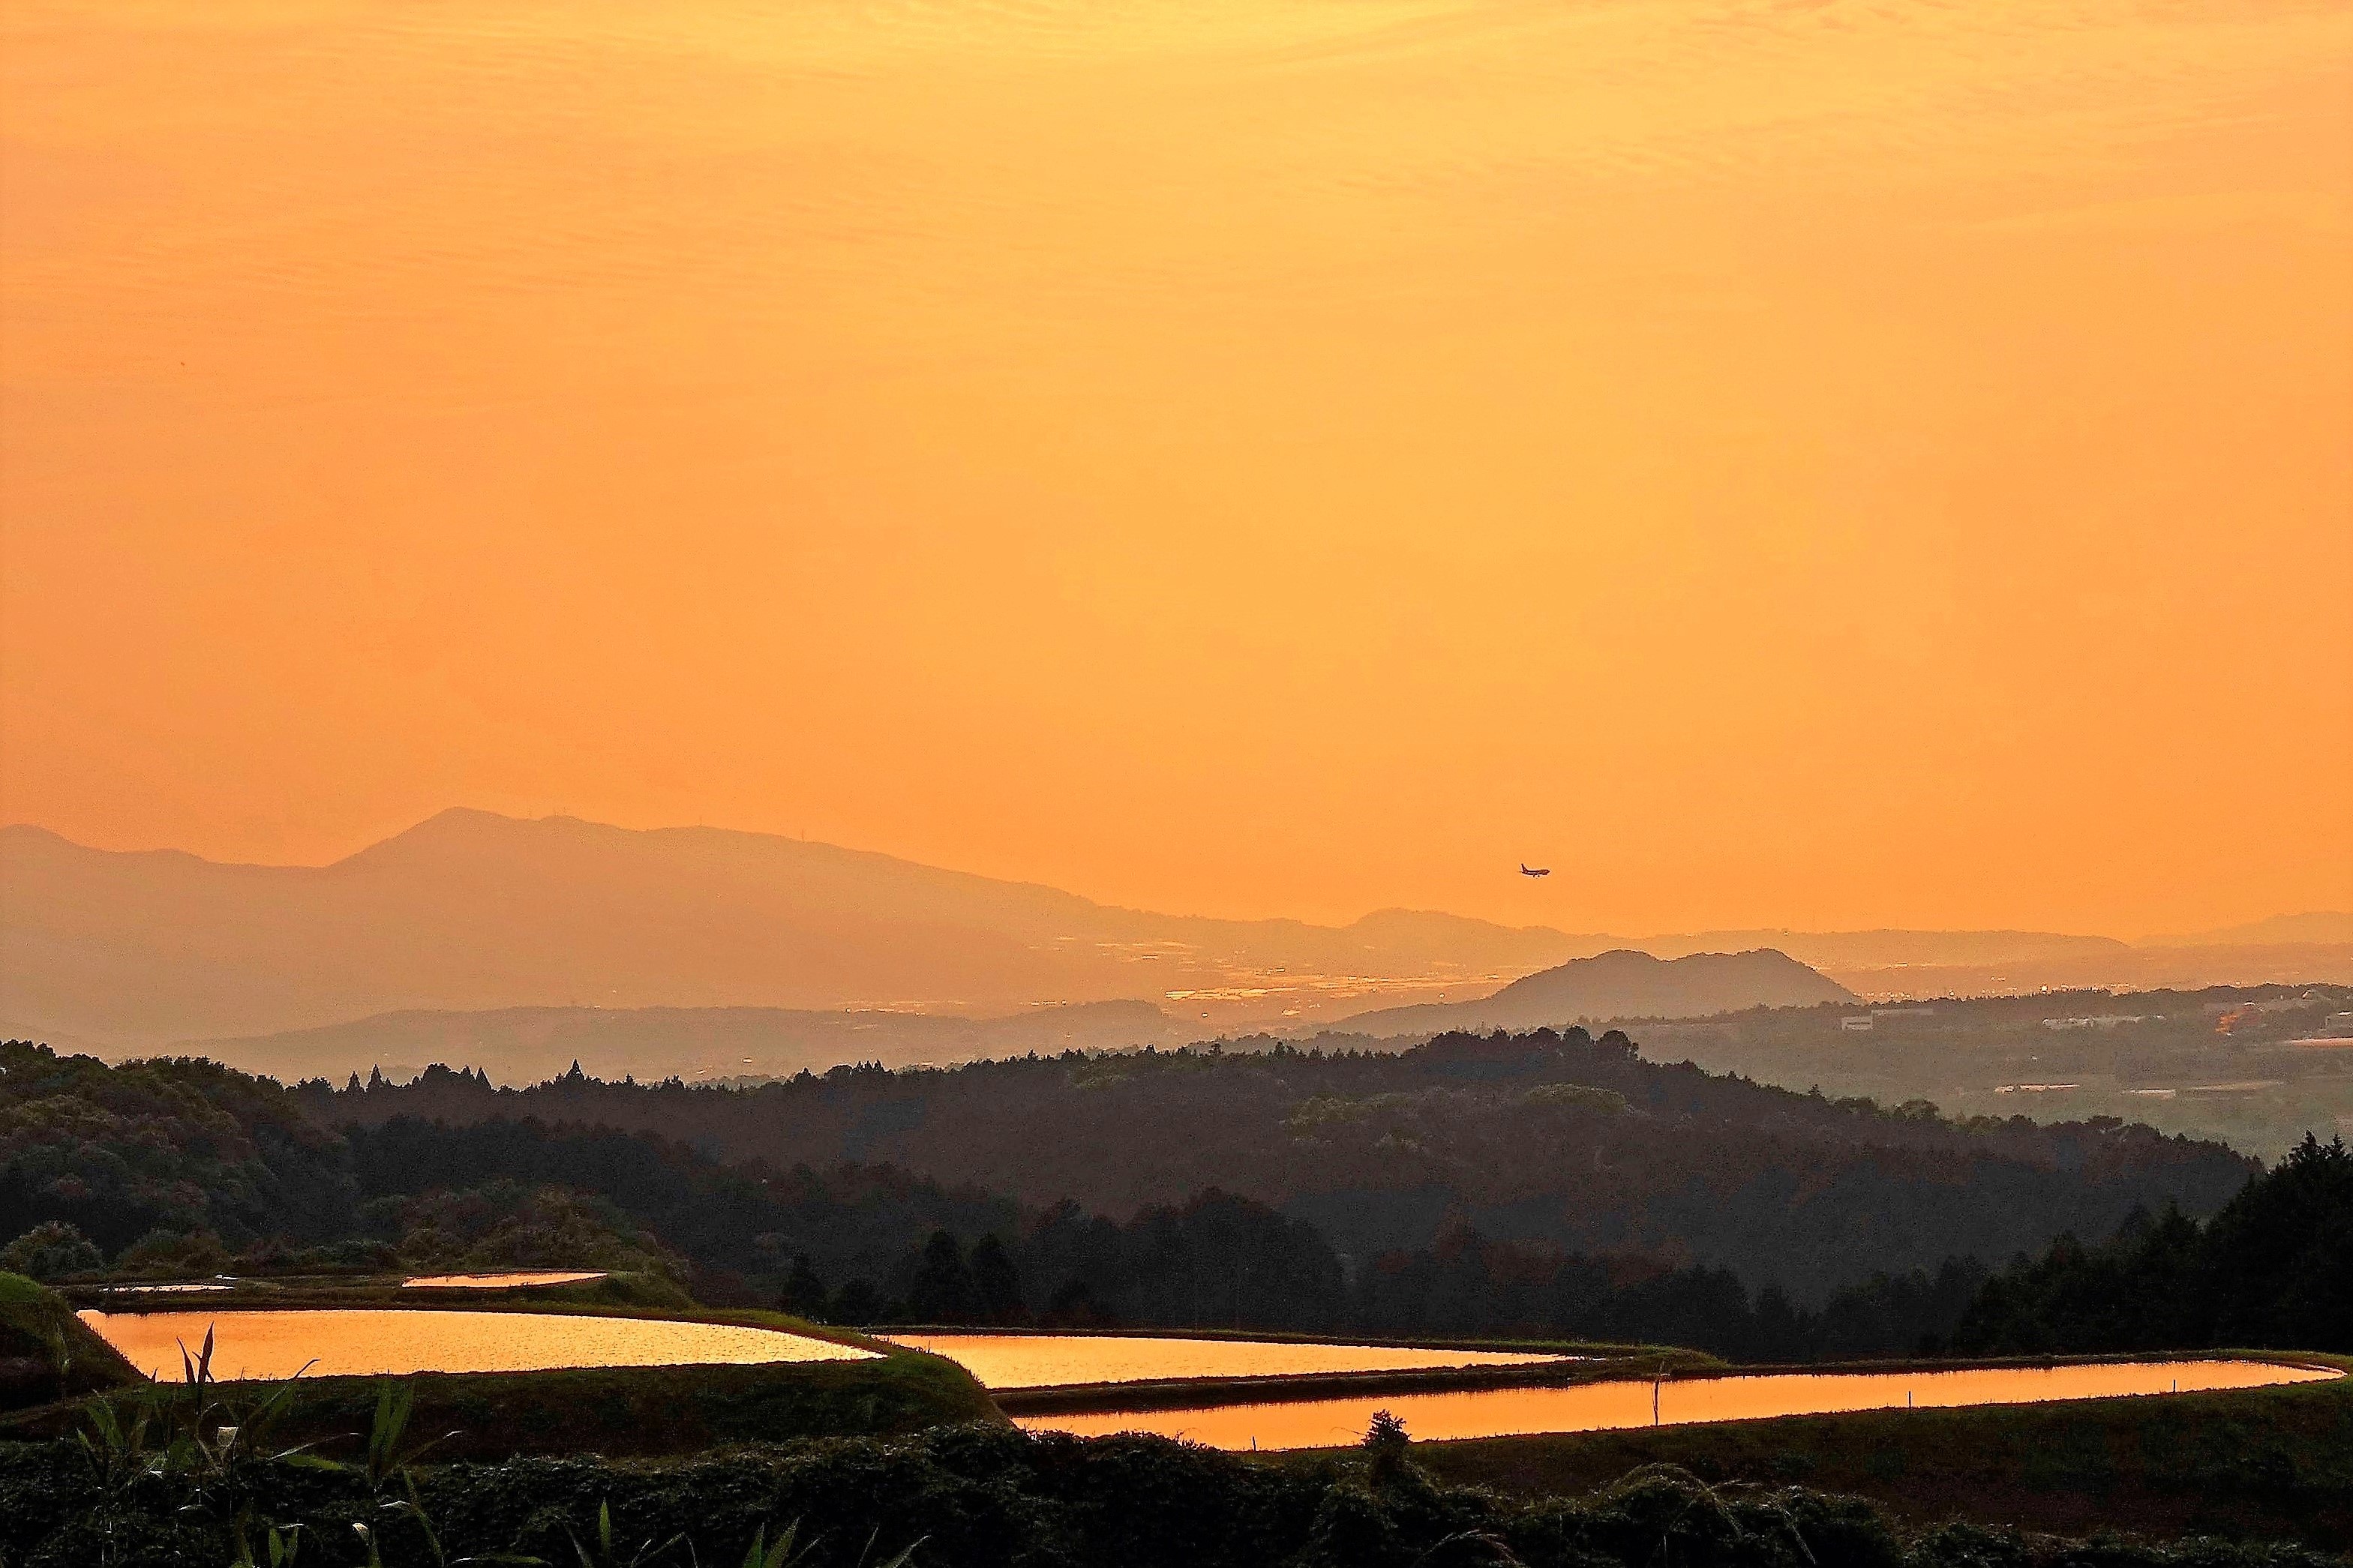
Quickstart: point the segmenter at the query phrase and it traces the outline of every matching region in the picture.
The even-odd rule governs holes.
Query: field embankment
[[[0,1411],[16,1410],[67,1397],[133,1384],[140,1376],[117,1351],[80,1322],[65,1299],[20,1276],[0,1272]]]

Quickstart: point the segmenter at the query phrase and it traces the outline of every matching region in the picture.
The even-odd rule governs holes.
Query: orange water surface
[[[195,1353],[209,1328],[215,1331],[214,1376],[225,1381],[310,1375],[526,1371],[576,1367],[807,1362],[873,1358],[874,1352],[777,1331],[723,1324],[565,1314],[393,1309],[324,1309],[224,1312],[79,1313],[80,1319],[142,1370],[164,1382],[183,1381],[182,1346]]]
[[[545,1270],[496,1273],[467,1273],[411,1277],[402,1282],[405,1289],[482,1289],[539,1287],[589,1281],[607,1278],[605,1271],[558,1271]]]
[[[1497,1352],[1436,1347],[1404,1347],[1213,1340],[1165,1336],[959,1334],[905,1334],[878,1336],[958,1362],[989,1390],[1176,1379],[1246,1377],[1514,1365],[1563,1359],[1528,1352]]]
[[[1180,1437],[1219,1448],[1271,1450],[1339,1447],[1360,1441],[1374,1411],[1386,1409],[1400,1418],[1416,1439],[1435,1440],[1626,1428],[1653,1425],[1653,1384],[1615,1381],[1575,1386],[1385,1395],[1182,1409],[1017,1417],[1022,1427],[1095,1436],[1134,1430]],[[2252,1361],[2197,1361],[1886,1373],[1774,1374],[1670,1381],[1655,1385],[1657,1424],[1674,1425],[1889,1408],[2012,1404],[2247,1387],[2337,1378],[2337,1372]]]

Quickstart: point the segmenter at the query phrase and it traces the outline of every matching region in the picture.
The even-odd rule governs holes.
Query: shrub
[[[47,1282],[103,1268],[104,1258],[98,1249],[73,1224],[50,1220],[31,1227],[0,1249],[0,1269]]]

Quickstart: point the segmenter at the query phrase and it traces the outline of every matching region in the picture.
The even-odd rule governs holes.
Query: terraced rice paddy
[[[1276,1402],[1211,1407],[1017,1417],[1023,1427],[1092,1436],[1134,1431],[1176,1436],[1221,1448],[1274,1450],[1342,1447],[1360,1440],[1376,1409],[1399,1416],[1416,1440],[1438,1440],[1601,1430],[1880,1409],[2013,1404],[2242,1388],[2331,1379],[2337,1372],[2245,1361],[2196,1361],[1967,1370],[1940,1373],[1777,1374],[1646,1382],[1605,1382],[1569,1387],[1520,1388]]]
[[[1504,1352],[1435,1347],[1407,1347],[1214,1340],[1169,1336],[943,1334],[879,1336],[958,1362],[990,1391],[1082,1384],[1525,1365],[1570,1359],[1524,1352]]]
[[[139,1369],[164,1382],[184,1381],[182,1348],[195,1355],[209,1329],[215,1332],[212,1374],[222,1381],[313,1376],[537,1371],[577,1367],[765,1363],[871,1359],[878,1352],[797,1334],[739,1325],[572,1314],[390,1309],[305,1309],[253,1311],[119,1313],[86,1310],[79,1316]]]
[[[543,1270],[494,1273],[465,1273],[411,1277],[401,1281],[404,1288],[451,1289],[485,1289],[546,1287],[594,1281],[607,1278],[606,1271],[577,1271]]]

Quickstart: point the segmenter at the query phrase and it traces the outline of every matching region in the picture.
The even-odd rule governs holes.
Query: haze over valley
[[[328,867],[227,866],[182,853],[93,851],[31,826],[0,829],[0,1030],[118,1055],[215,1041],[238,1065],[302,1073],[432,1061],[453,1046],[510,1077],[561,1068],[555,1047],[522,1053],[526,1020],[453,1016],[524,1009],[670,1010],[633,1021],[602,1020],[580,1039],[610,1071],[786,1071],[858,1058],[908,1061],[1337,1027],[1377,1036],[1702,1014],[1828,1000],[2158,984],[2353,981],[2353,918],[2324,915],[2154,944],[2035,931],[1722,931],[1628,938],[1390,909],[1342,926],[1162,915],[809,841],[702,827],[634,831],[566,818],[526,820],[455,809]],[[884,1015],[933,1014],[973,1021],[958,1033]],[[723,1039],[766,1041],[749,1065]],[[767,1009],[759,1016],[692,1017],[698,1009]]]

